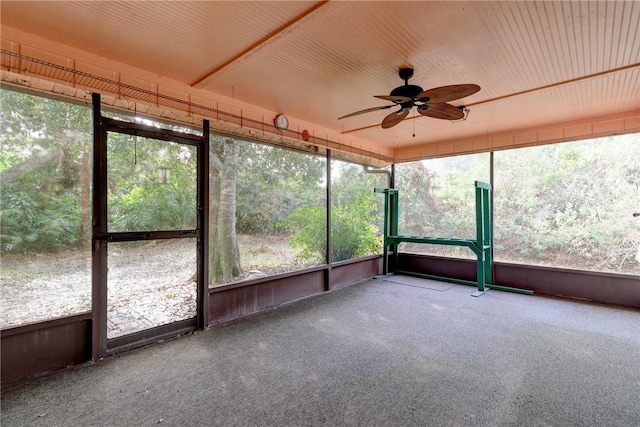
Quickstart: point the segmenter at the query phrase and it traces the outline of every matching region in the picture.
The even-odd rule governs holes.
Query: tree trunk
[[[24,161],[5,170],[0,172],[0,181],[4,185],[11,183],[24,175],[42,166],[54,158],[59,156],[61,152],[52,153],[37,145],[34,146],[32,155]]]
[[[221,141],[213,141],[211,149],[210,206],[210,248],[209,283],[212,284],[230,281],[241,274],[240,259],[236,231],[236,173],[239,152],[238,147],[232,139],[226,138]]]
[[[92,170],[91,166],[92,154],[91,150],[85,150],[82,156],[81,175],[80,204],[81,213],[79,233],[79,240],[81,248],[86,248],[90,246],[91,240],[91,231],[92,227],[91,214],[91,184]]]

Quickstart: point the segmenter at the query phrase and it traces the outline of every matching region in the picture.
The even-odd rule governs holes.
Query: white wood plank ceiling
[[[276,112],[282,112],[305,121],[396,149],[581,119],[640,110],[640,2],[636,1],[430,1],[416,2],[394,1],[365,2],[345,1],[318,2],[294,1],[143,1],[129,2],[1,1],[1,26],[8,26],[199,88]],[[419,116],[414,120],[415,107],[407,120],[388,130],[378,126],[392,108],[337,121],[337,117],[365,108],[387,105],[372,95],[386,95],[394,88],[403,84],[396,72],[400,66],[413,66],[416,75],[408,82],[427,88],[468,82],[480,85],[481,91],[451,104],[468,106],[471,111],[467,121],[456,123]]]

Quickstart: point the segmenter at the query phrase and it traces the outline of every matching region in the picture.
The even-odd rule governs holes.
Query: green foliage
[[[631,212],[640,209],[640,139],[637,135],[630,135],[495,152],[494,219],[494,234],[495,252],[497,260],[601,271],[640,272],[640,267],[634,259],[640,240],[640,221],[631,217]],[[432,160],[398,165],[397,187],[400,191],[400,233],[427,236],[475,238],[473,180],[488,180],[489,160],[485,154]],[[446,248],[424,247],[410,249],[424,250],[434,254],[461,256],[452,253]]]
[[[640,241],[640,225],[630,214],[640,206],[640,145],[636,134],[621,137],[598,139],[548,146],[496,152],[495,224],[496,253],[501,260],[603,271],[640,271],[633,258]]]
[[[343,206],[332,209],[331,220],[332,231],[331,235],[332,251],[332,260],[337,261],[350,259],[372,254],[380,253],[382,250],[382,240],[377,226],[371,223],[361,210],[356,206]]]
[[[382,198],[376,196],[373,191],[374,187],[386,187],[385,177],[364,174],[362,167],[337,161],[333,171],[334,178],[331,208],[331,261],[345,260],[378,253],[382,251],[382,239],[379,224],[382,220]],[[289,244],[300,251],[299,256],[303,261],[318,263],[326,262],[326,208],[316,206],[299,209],[288,217],[284,223],[287,229],[293,233]]]
[[[324,185],[326,162],[324,158],[269,146],[256,144],[245,141],[238,141],[240,153],[237,181],[237,232],[244,234],[280,234],[286,231],[280,224],[293,212],[302,207],[324,204]]]
[[[366,219],[359,210],[357,206],[343,206],[332,209],[331,222],[332,228],[331,239],[332,247],[331,260],[336,261],[350,259],[380,252],[382,243],[378,228]],[[326,263],[326,209],[318,207],[309,207],[299,209],[287,218],[286,223],[287,227],[293,234],[289,244],[300,251],[299,256],[304,261],[318,263]]]
[[[294,234],[290,240],[290,246],[300,251],[298,256],[301,260],[316,263],[322,263],[326,262],[326,209],[319,207],[308,207],[299,209],[293,213],[283,222],[283,226]]]
[[[604,271],[640,272],[640,267],[634,258],[640,241],[640,221],[630,213],[640,210],[640,136],[638,134],[496,152],[494,197],[496,257],[500,260]],[[86,107],[3,89],[0,116],[0,172],[3,181],[0,190],[0,246],[3,252],[36,253],[77,247],[88,241],[86,233],[90,230],[91,160],[91,111]],[[290,243],[300,249],[303,259],[325,262],[326,160],[321,157],[234,139],[238,147],[236,191],[236,231],[247,234],[273,234],[294,233]],[[125,135],[109,134],[108,221],[110,231],[186,229],[195,227],[196,211],[195,148]],[[475,208],[473,180],[489,181],[489,154],[484,154],[397,164],[396,186],[400,191],[400,233],[419,236],[475,238]],[[386,187],[385,176],[365,174],[360,166],[332,161],[332,260],[341,260],[380,252],[382,217],[382,197],[374,195],[373,187]],[[157,168],[168,167],[172,173],[168,184],[158,184]],[[212,171],[223,160],[211,155]]]
[[[48,252],[70,247],[76,247],[82,243],[81,231],[82,221],[80,198],[83,179],[90,183],[90,176],[82,176],[81,163],[90,149],[91,114],[89,108],[2,89],[2,113],[0,123],[0,170],[3,180],[0,195],[1,214],[0,219],[1,228],[0,245],[3,252],[28,253]]]
[[[473,183],[477,180],[489,182],[489,159],[487,154],[470,155],[402,164],[398,165],[397,187],[400,192],[399,200],[400,208],[399,228],[401,234],[408,235],[431,237],[474,238],[476,230],[475,223],[475,189]],[[452,250],[447,247],[427,247],[423,245],[419,249],[428,249],[438,253]],[[469,250],[469,256],[473,255]]]
[[[178,144],[144,138],[134,138],[127,135],[109,134],[108,191],[108,227],[112,231],[153,230],[171,230],[195,228],[196,214],[196,165],[195,150]],[[158,178],[158,167],[167,167],[171,173],[168,183],[159,183]]]
[[[1,239],[3,252],[28,253],[50,252],[58,249],[77,245],[79,236],[77,232],[78,218],[76,212],[78,208],[76,200],[68,195],[55,199],[48,199],[46,194],[33,192],[29,193],[19,191],[8,195],[4,198],[1,213],[2,232]],[[55,215],[46,215],[45,212],[55,212]],[[43,204],[51,204],[44,209]]]
[[[87,107],[2,89],[2,119],[0,123],[2,142],[0,149],[0,170],[3,180],[0,196],[2,233],[1,239],[2,252],[37,253],[77,247],[87,242],[86,234],[91,227],[90,207],[91,179],[90,157],[92,144],[91,123],[91,111]],[[111,231],[184,229],[195,228],[196,210],[195,148],[177,144],[117,134],[108,133],[108,226]],[[159,184],[157,169],[160,165],[171,169],[170,183]]]

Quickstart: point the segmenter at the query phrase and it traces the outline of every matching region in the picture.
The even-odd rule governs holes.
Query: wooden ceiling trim
[[[283,35],[292,31],[299,26],[302,21],[308,18],[330,2],[330,0],[325,0],[318,3],[293,19],[287,22],[248,47],[213,69],[209,71],[189,85],[193,87],[199,87],[207,80],[232,65],[243,59],[245,59],[256,53]]]
[[[464,105],[467,107],[471,107],[485,104],[518,96],[543,90],[562,86],[596,78],[629,70],[631,69],[640,67],[640,63],[633,64],[599,72],[588,75],[575,78],[542,86],[529,89],[488,99],[470,103]]]

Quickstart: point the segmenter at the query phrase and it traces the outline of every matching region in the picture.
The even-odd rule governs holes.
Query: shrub
[[[370,223],[364,215],[360,215],[357,209],[358,205],[337,207],[333,208],[331,220],[332,230],[332,251],[331,255],[332,261],[339,261],[381,252],[382,244],[382,239],[378,234],[378,227]],[[293,233],[290,243],[292,247],[300,250],[299,257],[302,261],[321,263],[326,262],[326,209],[322,207],[309,207],[299,209],[289,216],[285,223],[287,229]]]

